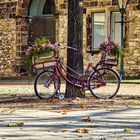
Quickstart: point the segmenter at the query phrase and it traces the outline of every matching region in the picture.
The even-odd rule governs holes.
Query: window
[[[54,16],[55,10],[55,5],[54,0],[32,0],[32,1],[29,12],[29,42],[32,43],[33,43],[35,38],[38,37],[42,36],[46,36],[52,41],[50,42],[55,42],[55,20]]]
[[[120,12],[111,12],[111,27],[110,31],[111,29],[110,36],[111,41],[113,41],[117,43],[121,44],[121,25],[120,20],[121,22]]]
[[[92,49],[95,48],[99,48],[99,46],[105,39],[105,29],[106,25],[105,18],[105,13],[93,13],[92,16]]]
[[[89,46],[91,50],[92,49],[98,49],[100,44],[105,41],[114,41],[116,43],[121,45],[121,17],[120,12],[114,11],[108,11],[106,12],[95,12],[90,15],[87,16],[87,46]],[[125,29],[124,27],[124,31],[125,33]]]
[[[54,0],[46,0],[43,10],[43,14],[53,14],[55,11],[55,7]]]

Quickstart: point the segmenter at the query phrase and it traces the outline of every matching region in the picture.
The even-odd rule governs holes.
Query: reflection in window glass
[[[54,14],[55,10],[55,5],[54,0],[46,0],[43,10],[43,14]]]
[[[47,36],[51,42],[55,42],[55,19],[54,15],[55,9],[55,5],[54,0],[32,0],[29,11],[29,42],[32,43],[33,43],[35,38],[38,37],[43,36]]]
[[[121,27],[120,20],[121,22],[120,12],[112,12],[111,15],[111,40],[119,44],[121,44]]]
[[[105,18],[105,13],[93,13],[92,16],[92,48],[99,48],[99,46],[103,41],[104,43],[105,37],[105,25],[106,27]]]

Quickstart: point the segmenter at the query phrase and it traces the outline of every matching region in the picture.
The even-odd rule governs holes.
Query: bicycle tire
[[[89,78],[89,87],[91,94],[97,98],[102,99],[110,99],[116,95],[120,87],[120,82],[121,82],[119,74],[113,69],[109,68],[100,68],[96,70],[97,71],[92,72]]]
[[[57,92],[59,90],[60,84],[60,78],[55,74],[53,69],[49,69],[42,71],[36,78],[34,84],[34,90],[36,95],[41,99],[49,99],[53,97]]]

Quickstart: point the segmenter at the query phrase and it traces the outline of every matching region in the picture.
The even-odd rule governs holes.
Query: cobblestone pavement
[[[0,102],[0,140],[47,140],[65,140],[92,140],[90,139],[97,140],[140,140],[140,106],[138,106],[140,103],[140,85],[138,80],[138,82],[126,83],[128,84],[122,83],[118,95],[122,95],[117,97],[112,100],[93,100],[93,101],[90,107],[88,107],[87,102],[75,100],[71,102],[66,102],[65,104],[57,104],[53,102],[40,101],[34,94],[33,87],[33,83],[27,84],[6,84],[0,85],[0,91],[1,95]],[[131,98],[122,98],[123,96],[129,97]],[[34,96],[26,96],[30,94]],[[63,101],[58,101],[60,103]],[[99,105],[99,108],[96,106]],[[86,106],[84,109],[84,105]]]
[[[21,82],[14,82],[10,81],[12,82],[4,82],[6,83],[2,82],[0,84],[0,92],[1,94],[6,93],[11,93],[24,94],[22,93],[26,94],[33,93],[34,95],[33,84],[34,81],[28,82],[27,81],[21,84],[19,83]],[[140,95],[140,80],[126,80],[128,81],[123,81],[121,84],[120,89],[117,95]],[[65,84],[63,84],[62,86],[62,90],[63,92],[65,88]]]
[[[6,110],[0,109],[0,139],[11,140],[68,140],[140,140],[140,106],[134,107],[127,107],[112,109],[107,109],[80,111],[53,111],[28,110]]]

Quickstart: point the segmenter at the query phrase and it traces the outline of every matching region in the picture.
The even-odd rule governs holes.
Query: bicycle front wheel
[[[56,74],[55,76],[54,70],[49,70],[51,69],[47,70],[46,70],[40,73],[35,80],[34,86],[34,90],[37,96],[41,99],[49,99],[53,97],[57,92],[59,88],[60,82],[60,80],[58,76]]]
[[[98,69],[90,75],[89,82],[89,88],[92,95],[93,95],[97,98],[106,99],[114,97],[117,93],[120,87],[120,77],[119,75],[115,70],[107,68],[102,68]]]

